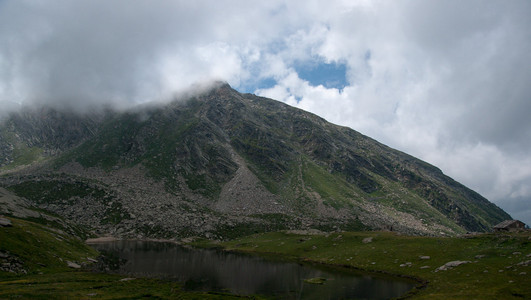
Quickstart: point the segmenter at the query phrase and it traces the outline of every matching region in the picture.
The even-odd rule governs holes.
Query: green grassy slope
[[[4,253],[8,253],[19,261],[23,263],[23,268],[30,274],[62,272],[70,270],[65,261],[71,261],[80,264],[88,262],[87,257],[93,258],[97,257],[98,253],[85,245],[83,241],[68,234],[59,229],[32,222],[14,218],[10,218],[13,223],[13,227],[0,227],[0,251]],[[12,277],[16,275],[9,273],[1,273],[5,277]]]
[[[8,131],[5,127],[0,129],[0,144],[10,145],[14,146],[11,151],[6,151],[3,155],[12,159],[11,163],[3,165],[0,164],[0,171],[4,171],[14,169],[21,166],[28,165],[35,162],[39,161],[43,159],[43,149],[38,147],[32,147],[28,146],[17,139],[15,133]]]
[[[86,245],[82,240],[59,231],[55,228],[24,220],[10,217],[13,227],[0,227],[0,263],[19,264],[18,273],[8,272],[0,269],[0,299],[96,299],[140,299],[144,298],[171,299],[260,299],[256,297],[243,297],[223,293],[199,292],[184,291],[180,283],[155,279],[143,278],[137,278],[133,280],[124,280],[124,276],[91,272],[84,269],[72,269],[67,266],[67,260],[89,267],[91,263],[89,259],[98,258],[98,252]]]

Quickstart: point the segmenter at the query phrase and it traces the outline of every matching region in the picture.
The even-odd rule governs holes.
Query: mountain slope
[[[98,129],[98,127],[108,112],[79,114],[79,113],[60,111],[50,108],[41,108],[39,109],[26,109],[18,113],[11,113],[9,117],[1,122],[0,131],[0,168],[5,169],[10,169],[36,161],[48,156],[56,155],[77,145],[85,139],[94,136]]]
[[[40,203],[42,207],[60,213],[101,231],[124,235],[173,236],[202,235],[220,237],[232,236],[251,232],[284,229],[386,229],[419,234],[452,234],[468,231],[487,231],[493,224],[511,217],[484,198],[443,174],[439,169],[413,157],[385,146],[351,129],[334,125],[317,116],[270,99],[239,93],[225,84],[219,84],[211,90],[161,106],[146,106],[125,112],[78,117],[73,130],[59,126],[54,127],[59,136],[74,135],[63,147],[49,153],[53,158],[37,169],[5,175],[2,181],[9,189]],[[30,134],[19,134],[16,127],[10,126],[8,131],[19,137],[18,144],[12,143],[7,148],[32,147]],[[39,147],[50,149],[46,134],[41,134],[44,138]],[[72,114],[65,114],[64,119],[75,118]],[[32,186],[41,193],[30,193]],[[6,149],[5,137],[0,149]],[[47,130],[42,126],[33,130]]]

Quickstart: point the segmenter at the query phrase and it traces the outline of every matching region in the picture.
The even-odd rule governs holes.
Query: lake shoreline
[[[416,282],[416,285],[406,294],[399,298],[402,298],[412,296],[428,286],[429,280],[414,276],[399,274],[384,270],[371,270],[346,264],[337,264],[319,261],[308,258],[293,257],[289,255],[272,252],[265,252],[226,248],[217,241],[211,240],[202,240],[204,241],[208,241],[207,244],[194,244],[195,239],[190,239],[186,242],[167,239],[141,238],[127,238],[125,239],[112,236],[102,236],[96,238],[86,239],[85,244],[92,245],[112,242],[125,241],[154,242],[161,243],[168,243],[202,249],[208,249],[237,254],[246,254],[265,258],[272,257],[288,262],[307,263],[321,265],[327,267],[341,268],[371,275],[382,276],[393,278],[400,278],[410,280]],[[294,233],[301,235],[307,235],[309,234]]]
[[[438,299],[458,298],[462,299],[471,298],[498,299],[513,295],[531,296],[529,287],[524,283],[529,273],[526,269],[531,252],[531,237],[528,232],[505,234],[487,233],[473,236],[455,237],[423,237],[398,235],[388,232],[344,232],[321,236],[313,236],[275,232],[253,235],[219,243],[210,243],[206,240],[194,242],[194,246],[219,248],[229,251],[288,258],[299,261],[348,268],[362,272],[406,278],[419,283],[405,297],[414,297]],[[446,269],[441,267],[453,261],[466,261],[463,265]]]
[[[405,294],[396,299],[404,299],[415,295],[422,290],[428,287],[429,281],[420,277],[403,274],[399,274],[384,270],[372,270],[345,264],[337,264],[315,260],[305,257],[297,257],[286,254],[282,254],[277,252],[268,252],[245,249],[246,250],[238,249],[230,249],[225,247],[214,241],[208,240],[211,244],[202,245],[196,244],[189,244],[189,245],[197,248],[218,250],[229,253],[244,254],[267,258],[273,258],[289,262],[306,263],[325,266],[325,267],[340,268],[366,274],[370,276],[383,276],[389,278],[398,278],[410,280],[417,283],[412,289]]]
[[[111,236],[100,236],[102,237],[90,238],[85,240],[85,244],[91,245],[92,244],[107,243],[111,242],[124,241],[134,241],[153,242],[170,243],[180,245],[185,245],[185,244],[179,241],[168,239],[143,238],[142,239],[132,238],[127,238],[125,239],[117,237]]]
[[[301,284],[310,278],[322,277],[328,279],[322,292],[331,293],[330,287],[338,285],[329,296],[342,298],[363,297],[376,293],[385,297],[405,297],[421,287],[424,282],[414,278],[382,272],[374,272],[348,266],[294,258],[287,255],[278,255],[272,256],[262,253],[254,253],[246,251],[235,251],[218,247],[198,247],[194,245],[177,243],[161,239],[126,239],[120,240],[108,237],[90,241],[96,249],[129,262],[114,273],[128,276],[166,279],[177,278],[187,286],[190,280],[195,283],[200,282],[204,284],[210,282],[230,284],[222,287],[232,293],[240,295],[268,294],[267,290],[253,290],[253,288],[271,285],[270,291],[297,291]],[[252,274],[263,274],[253,282],[249,282],[248,274],[241,274],[242,267]],[[313,289],[323,289],[320,287],[304,285],[299,291],[306,294]],[[222,273],[226,274],[229,267],[230,280],[209,276],[217,276]],[[215,291],[220,287],[203,287]],[[188,261],[195,261],[193,267],[189,266]],[[217,245],[216,241],[209,241],[209,245]],[[205,277],[198,282],[198,274]],[[136,268],[134,261],[142,262]],[[169,245],[164,246],[159,244],[174,244],[175,248]],[[209,261],[206,266],[200,262]],[[219,266],[223,266],[224,270],[220,272]],[[183,251],[177,249],[190,249]],[[157,263],[162,260],[164,264]]]

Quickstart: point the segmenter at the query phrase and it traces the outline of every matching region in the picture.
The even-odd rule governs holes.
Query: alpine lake
[[[187,291],[218,291],[241,295],[260,295],[277,299],[388,299],[402,296],[415,286],[415,282],[409,279],[375,274],[362,273],[352,269],[297,262],[270,257],[257,256],[248,254],[208,249],[194,248],[167,242],[123,240],[91,244],[91,246],[102,253],[107,261],[102,271],[122,274],[133,277],[153,277],[181,282]]]

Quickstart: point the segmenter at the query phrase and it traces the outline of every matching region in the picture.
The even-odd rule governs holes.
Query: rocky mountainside
[[[57,155],[78,145],[82,141],[93,136],[97,132],[98,128],[102,121],[110,112],[103,112],[82,114],[65,111],[60,111],[50,108],[41,108],[39,109],[26,109],[18,113],[13,113],[5,120],[0,120],[0,166],[5,169],[27,164],[46,157]]]
[[[148,236],[181,237],[197,235],[216,238],[223,238],[256,232],[285,229],[351,230],[370,229],[384,229],[409,233],[435,235],[490,230],[491,226],[511,216],[478,194],[446,176],[437,168],[413,157],[388,147],[351,129],[332,124],[317,116],[273,100],[237,92],[227,85],[221,83],[210,90],[163,105],[147,105],[124,112],[109,112],[80,115],[49,109],[28,111],[13,115],[0,126],[1,184],[12,192],[31,200],[39,206],[100,232],[133,237]]]

